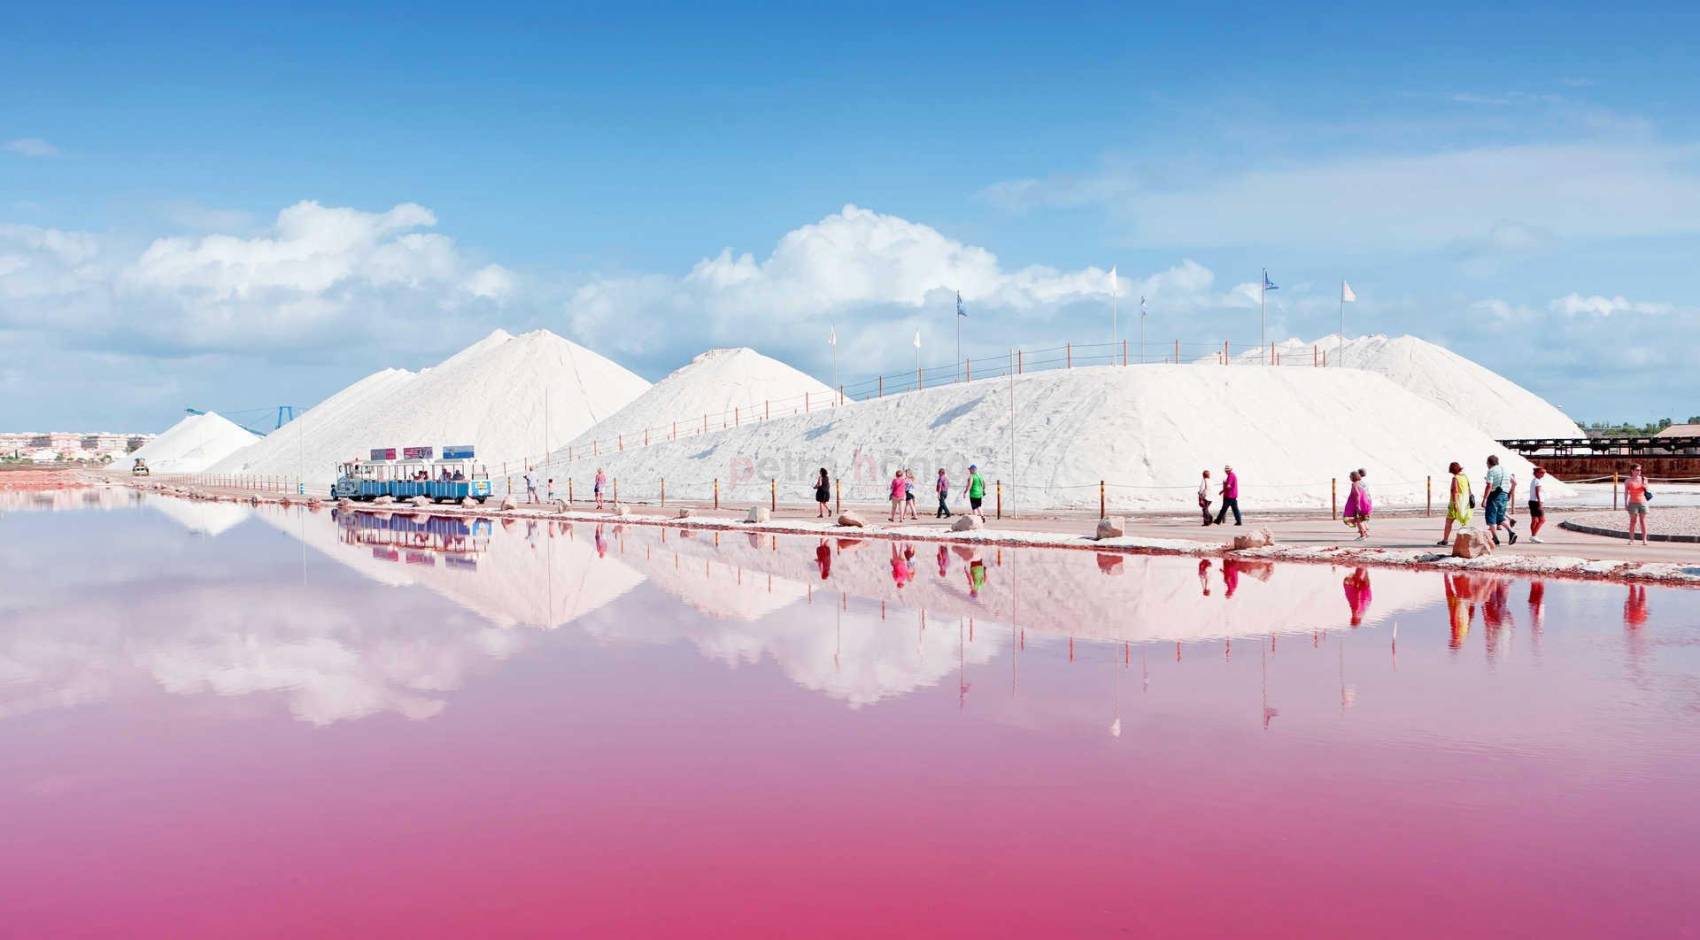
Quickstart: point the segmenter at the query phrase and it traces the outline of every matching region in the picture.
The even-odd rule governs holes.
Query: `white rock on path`
[[[971,514],[958,516],[951,526],[952,531],[971,531],[982,530],[986,527],[984,520],[978,516]]]
[[[1241,550],[1266,547],[1274,544],[1275,540],[1271,531],[1267,528],[1259,528],[1247,534],[1237,535],[1233,538],[1231,545],[1232,550]]]

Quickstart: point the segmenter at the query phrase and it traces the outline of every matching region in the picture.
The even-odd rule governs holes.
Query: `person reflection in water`
[[[1358,567],[1344,579],[1343,585],[1345,597],[1351,614],[1350,625],[1355,628],[1361,625],[1372,599],[1370,580],[1366,567]]]
[[[1211,595],[1210,582],[1210,574],[1212,566],[1210,559],[1200,559],[1198,565],[1197,572],[1202,591],[1202,595],[1207,597]]]
[[[944,578],[948,577],[949,558],[949,553],[946,547],[941,544],[938,548],[936,555],[936,561],[939,578]]]
[[[1466,575],[1458,574],[1445,574],[1442,579],[1450,627],[1450,635],[1449,648],[1460,649],[1464,639],[1468,632],[1473,609],[1468,606],[1468,596],[1469,592]]]
[[[987,581],[987,572],[984,562],[976,555],[969,563],[966,573],[971,597],[977,598],[986,585]]]
[[[826,539],[821,539],[816,549],[815,554],[820,579],[824,581],[829,580],[831,571],[832,557],[831,547]]]
[[[913,570],[910,560],[913,554],[913,548],[900,547],[899,543],[893,542],[891,550],[891,576],[896,587],[900,590],[913,578]]]
[[[1225,589],[1225,598],[1232,598],[1238,588],[1241,565],[1239,559],[1225,558],[1222,562],[1222,573]]]
[[[1544,582],[1540,580],[1532,580],[1529,586],[1528,603],[1531,620],[1531,628],[1537,635],[1542,628],[1544,617]]]
[[[1630,630],[1637,630],[1647,622],[1649,614],[1648,612],[1646,586],[1638,584],[1630,584],[1624,607],[1624,623]]]
[[[606,551],[606,544],[602,525],[596,525],[594,532],[594,543],[596,552],[599,557],[605,557]]]
[[[1451,629],[1450,649],[1461,649],[1473,621],[1477,605],[1484,599],[1485,592],[1493,586],[1467,574],[1443,575],[1443,581]]]

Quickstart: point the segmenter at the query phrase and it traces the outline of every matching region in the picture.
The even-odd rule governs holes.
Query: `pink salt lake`
[[[746,936],[1677,936],[1696,931],[1691,900],[1700,884],[1700,593],[1618,585],[1153,558],[615,528],[270,511],[89,490],[8,498],[0,510],[0,936]]]

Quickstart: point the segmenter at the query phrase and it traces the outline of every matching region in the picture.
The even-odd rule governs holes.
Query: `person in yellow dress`
[[[1450,496],[1442,539],[1435,544],[1442,546],[1451,544],[1455,523],[1461,531],[1469,527],[1473,514],[1474,500],[1470,482],[1459,463],[1455,461],[1448,466],[1451,477]]]

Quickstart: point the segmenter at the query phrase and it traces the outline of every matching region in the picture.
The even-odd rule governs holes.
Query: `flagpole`
[[[1139,352],[1139,361],[1142,365],[1146,357],[1146,338],[1145,334],[1146,318],[1147,317],[1145,299],[1142,295],[1140,307],[1140,329]]]
[[[1268,281],[1267,270],[1263,269],[1260,284],[1260,344],[1261,354],[1264,360],[1264,364],[1268,365],[1268,350],[1266,340],[1265,315],[1265,298]]]

